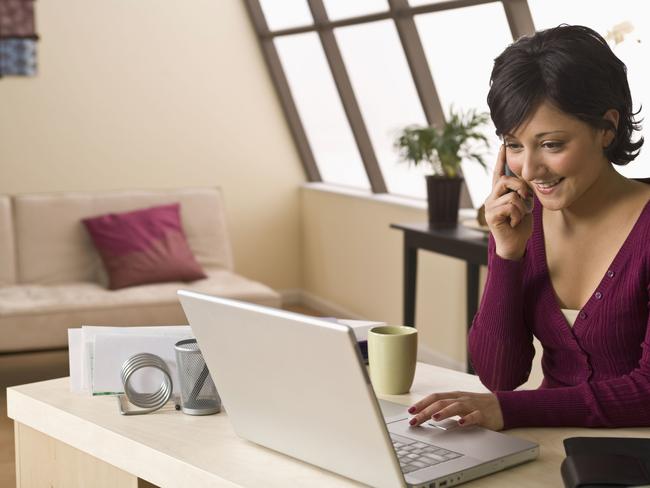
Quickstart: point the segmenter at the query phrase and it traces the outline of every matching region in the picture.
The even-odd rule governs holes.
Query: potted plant
[[[477,161],[484,169],[488,169],[482,155],[476,151],[482,147],[490,147],[487,138],[477,130],[489,121],[489,116],[486,112],[479,113],[475,110],[456,112],[451,108],[447,120],[441,128],[430,126],[421,127],[412,125],[405,127],[401,132],[395,142],[401,160],[415,166],[428,165],[432,171],[431,175],[426,175],[429,223],[433,226],[452,226],[457,224],[461,184],[463,179],[460,173],[460,167],[462,159],[471,159]],[[480,143],[470,147],[471,140]]]

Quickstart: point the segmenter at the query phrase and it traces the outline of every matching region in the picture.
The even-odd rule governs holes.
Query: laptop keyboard
[[[404,474],[424,468],[436,465],[462,456],[462,454],[433,445],[402,437],[398,439],[391,434],[391,439],[399,460],[401,468]]]

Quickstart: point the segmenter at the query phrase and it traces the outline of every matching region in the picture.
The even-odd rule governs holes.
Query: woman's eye
[[[545,148],[550,149],[559,149],[563,147],[564,143],[555,141],[551,142],[545,142],[541,145]]]
[[[505,143],[506,148],[509,149],[513,150],[517,150],[521,148],[521,145],[516,143],[512,143]]]

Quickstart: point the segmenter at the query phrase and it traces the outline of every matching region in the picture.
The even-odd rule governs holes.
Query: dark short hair
[[[615,137],[612,142],[604,151],[610,162],[620,165],[625,165],[636,158],[643,143],[643,137],[632,143],[633,131],[640,131],[640,122],[634,118],[641,111],[633,112],[632,101],[628,83],[626,66],[612,51],[603,37],[588,27],[564,24],[521,38],[507,47],[495,60],[490,81],[490,89],[487,99],[493,121],[499,136],[516,130],[544,100],[562,111],[583,121],[595,128],[613,130]],[[608,109],[616,109],[619,113],[618,128],[602,117]]]

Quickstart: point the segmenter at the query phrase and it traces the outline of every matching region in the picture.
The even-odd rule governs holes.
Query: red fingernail
[[[465,420],[461,418],[458,422],[460,423],[458,424],[462,424],[461,425],[465,423]]]
[[[415,406],[413,406],[409,408],[408,411],[410,413],[414,413],[416,409]]]
[[[412,418],[409,422],[410,425],[415,425],[416,423],[416,419],[414,418]]]
[[[438,420],[440,418],[440,414],[434,414],[433,417],[434,420]]]

